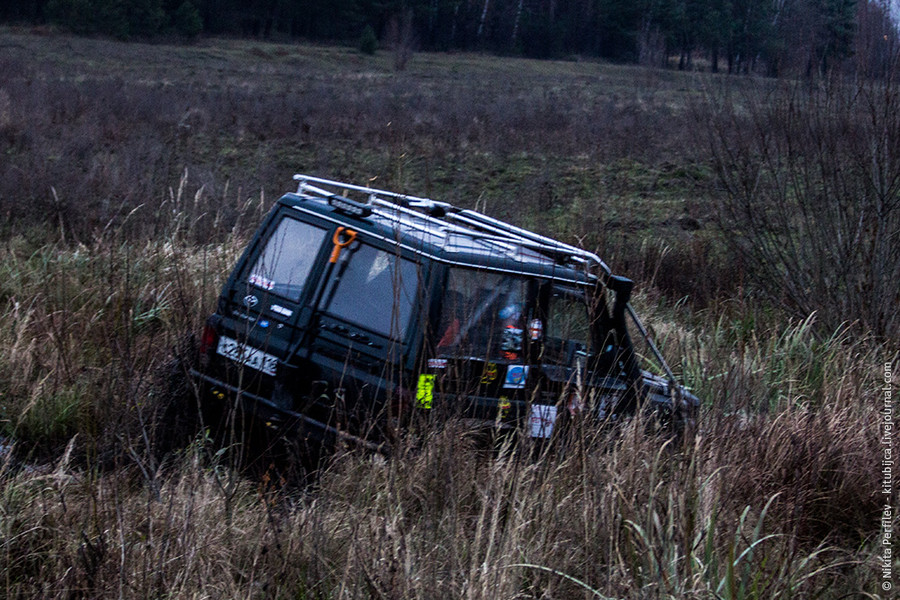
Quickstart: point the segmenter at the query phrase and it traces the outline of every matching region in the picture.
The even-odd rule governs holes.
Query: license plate
[[[550,405],[540,405],[534,404],[531,407],[530,422],[530,436],[533,438],[550,438],[552,434],[557,416],[557,407]]]
[[[221,355],[271,376],[275,375],[278,359],[274,356],[257,349],[240,344],[237,340],[223,336],[219,340],[217,348],[217,353]]]

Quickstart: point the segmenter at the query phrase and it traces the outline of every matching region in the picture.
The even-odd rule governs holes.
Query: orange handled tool
[[[357,232],[341,226],[337,228],[333,236],[333,240],[334,247],[329,259],[329,263],[333,264],[336,263],[339,257],[341,250],[350,245],[356,238]]]

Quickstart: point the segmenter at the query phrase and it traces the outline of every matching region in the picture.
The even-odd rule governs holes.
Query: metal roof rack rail
[[[528,241],[550,250],[557,255],[565,255],[575,262],[583,263],[586,267],[592,263],[600,267],[607,275],[611,274],[611,270],[596,254],[515,226],[493,218],[473,210],[465,209],[454,213],[448,213],[447,218],[453,221],[467,224],[473,227],[498,235],[506,235],[514,239]]]
[[[298,193],[309,192],[320,194],[327,197],[333,194],[310,185],[307,182],[335,187],[339,189],[360,192],[376,198],[383,197],[394,198],[394,203],[406,208],[416,208],[421,210],[454,209],[450,204],[436,201],[426,198],[419,197],[362,186],[320,178],[302,174],[295,174],[293,179],[299,183]]]
[[[474,210],[458,208],[448,203],[425,198],[320,178],[297,173],[293,178],[298,184],[298,193],[314,194],[326,199],[338,194],[317,186],[325,186],[342,190],[345,194],[351,191],[367,195],[366,204],[401,213],[421,220],[444,229],[450,234],[465,235],[477,239],[510,242],[546,255],[556,261],[569,262],[587,267],[593,264],[598,266],[607,277],[611,274],[610,268],[595,254],[487,216]]]

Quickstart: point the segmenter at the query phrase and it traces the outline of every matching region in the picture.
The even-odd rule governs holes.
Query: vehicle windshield
[[[247,281],[252,285],[264,289],[295,302],[299,301],[309,274],[312,268],[326,234],[324,229],[290,218],[283,218],[269,240],[251,270]]]
[[[526,279],[469,269],[451,269],[445,290],[440,326],[438,332],[437,350],[439,355],[464,356],[482,359],[515,361],[522,359],[527,283]]]

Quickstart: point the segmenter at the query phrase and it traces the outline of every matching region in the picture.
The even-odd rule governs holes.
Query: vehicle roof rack
[[[315,177],[303,174],[297,174],[292,178],[299,183],[297,193],[317,196],[326,201],[334,196],[345,195],[354,192],[366,196],[364,204],[382,217],[394,219],[401,218],[404,224],[424,230],[441,231],[447,239],[454,234],[502,246],[512,244],[507,250],[514,251],[516,246],[534,251],[563,264],[587,268],[595,264],[607,277],[611,275],[611,269],[596,254],[493,218],[471,209],[461,209],[445,202]]]

